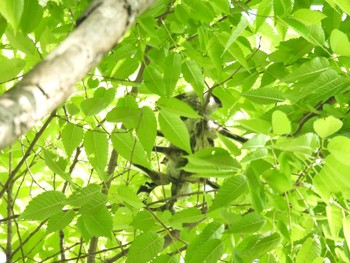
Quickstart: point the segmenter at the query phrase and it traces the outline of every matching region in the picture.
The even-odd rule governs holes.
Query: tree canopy
[[[350,27],[350,3],[345,0],[158,0],[136,19],[135,23],[126,31],[130,21],[116,25],[123,34],[121,40],[106,55],[99,64],[75,84],[75,91],[69,99],[28,132],[0,152],[0,248],[0,261],[13,262],[295,262],[350,262],[350,115],[349,111]],[[2,0],[0,4],[0,83],[0,93],[3,99],[11,88],[31,73],[35,65],[42,65],[57,47],[83,24],[76,23],[83,15],[89,4],[88,0]],[[57,74],[44,66],[40,69],[55,82],[69,77],[69,72]],[[116,36],[105,30],[101,43]],[[123,7],[131,17],[133,10],[126,2]],[[73,62],[62,60],[69,70]],[[92,36],[97,28],[90,22]],[[81,42],[82,49],[92,43]],[[25,108],[25,103],[13,107]]]

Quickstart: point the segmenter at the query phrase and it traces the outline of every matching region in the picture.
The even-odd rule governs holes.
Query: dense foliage
[[[151,9],[141,16],[120,42],[104,59],[101,64],[76,85],[76,93],[37,127],[0,153],[1,213],[0,226],[1,261],[7,256],[7,262],[115,262],[252,262],[257,259],[262,262],[349,262],[350,254],[350,116],[349,112],[350,24],[350,5],[348,0],[159,0]],[[75,22],[88,5],[88,1],[66,0],[1,0],[0,7],[1,62],[0,67],[0,94],[8,89],[74,30]],[[179,157],[178,178],[171,178],[170,163]],[[207,113],[211,94],[222,105],[213,112]],[[196,104],[181,99],[184,93],[197,97]],[[200,138],[209,141],[199,147]],[[166,150],[175,152],[176,158]]]

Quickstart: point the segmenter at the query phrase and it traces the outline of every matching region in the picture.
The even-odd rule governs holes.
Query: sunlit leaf
[[[101,199],[101,202],[97,205],[101,205],[106,203],[106,197],[101,192],[101,186],[100,186],[96,184],[90,184],[85,187],[76,190],[69,196],[67,200],[67,204],[72,205],[70,206],[80,207],[93,202],[94,199]]]
[[[152,214],[146,210],[145,210],[138,212],[135,217],[131,224],[134,227],[141,230],[146,231],[150,229],[155,223],[156,222],[154,216],[152,216]]]
[[[280,236],[278,233],[274,233],[267,236],[256,238],[253,239],[253,242],[242,251],[239,252],[240,257],[245,260],[250,261],[263,255],[267,252],[275,248],[280,242]]]
[[[258,231],[266,222],[266,221],[263,216],[262,217],[259,213],[253,212],[252,212],[245,215],[234,218],[235,219],[229,223],[231,223],[231,227],[229,231],[232,233],[249,233],[249,232],[253,233]]]
[[[338,136],[336,137],[335,137],[330,140],[328,145],[327,148],[332,154],[336,159],[345,165],[349,165],[350,151],[350,139],[346,137],[342,136]]]
[[[17,58],[11,59],[5,58],[7,57],[0,56],[0,82],[3,82],[8,81],[14,78],[15,77],[22,71],[26,64],[25,60]]]
[[[240,168],[240,164],[225,150],[221,148],[216,147],[212,147],[201,150],[191,155],[185,156],[187,158],[188,162],[183,169],[184,170],[195,174],[192,176],[207,177],[229,177],[234,175],[236,171]]]
[[[108,155],[108,142],[107,135],[104,133],[96,131],[87,131],[85,135],[84,142],[84,147],[89,160],[91,164],[96,170],[99,175],[102,176],[104,175],[104,171],[106,167],[107,163]]]
[[[297,254],[296,261],[296,263],[306,263],[311,261],[311,262],[319,256],[320,256],[321,252],[321,245],[319,241],[320,240],[309,238],[303,243],[299,250]]]
[[[329,62],[326,58],[320,57],[316,57],[310,61],[305,63],[298,67],[293,70],[290,74],[286,76],[283,80],[284,81],[288,83],[298,81],[303,81],[313,79],[315,78],[323,72],[329,70],[330,66]]]
[[[145,206],[136,194],[130,190],[127,186],[122,185],[118,187],[117,192],[120,199],[127,204],[138,209],[140,209],[144,207]]]
[[[139,122],[137,127],[136,128],[137,136],[145,151],[149,154],[150,154],[155,144],[156,137],[157,133],[157,124],[155,115],[152,109],[148,107],[143,107]]]
[[[61,230],[71,223],[74,218],[75,214],[75,212],[71,210],[70,210],[66,212],[61,211],[53,216],[49,218],[48,223],[47,231],[49,232],[53,232]]]
[[[218,262],[224,253],[224,245],[222,241],[218,239],[211,239],[198,248],[193,254],[190,260],[186,261],[191,263],[212,262]]]
[[[196,208],[188,208],[177,213],[170,218],[169,222],[172,224],[180,226],[180,228],[183,223],[194,223],[200,221],[203,217],[203,216],[200,210]]]
[[[232,202],[247,191],[247,184],[246,179],[242,176],[233,176],[233,177],[226,179],[219,190],[215,198],[211,207],[210,208],[210,212],[219,208],[228,207],[230,204]]]
[[[190,139],[188,131],[186,126],[179,116],[167,111],[163,109],[159,114],[158,119],[161,131],[168,140],[176,146],[184,150],[189,153],[191,152],[190,141]]]
[[[343,231],[346,242],[348,249],[350,249],[350,216],[345,217],[347,218],[343,218]]]
[[[16,31],[18,26],[20,22],[21,17],[23,13],[24,5],[24,0],[2,0],[4,1],[0,1],[0,12],[6,19],[11,25],[14,29]]]
[[[339,232],[342,226],[342,220],[343,216],[342,211],[341,209],[333,205],[327,205],[326,210],[327,217],[330,230],[331,234],[333,238],[337,238],[339,236]]]
[[[282,193],[286,192],[291,189],[292,185],[291,178],[275,169],[270,169],[266,171],[265,171],[263,175],[263,177],[274,191],[276,191],[280,193]]]
[[[161,250],[163,246],[164,240],[165,239],[156,233],[151,231],[143,233],[142,234],[136,237],[134,241],[130,247],[128,255],[127,260],[126,262],[131,263],[144,263],[148,262],[156,256]]]
[[[349,15],[350,15],[350,3],[344,0],[327,0],[327,2],[329,2],[337,4],[342,10],[344,12]]]
[[[62,141],[65,149],[68,156],[71,156],[73,152],[81,143],[83,139],[84,134],[84,130],[79,126],[75,125],[71,123],[67,123],[62,132]]]
[[[332,116],[328,116],[328,117],[320,119],[318,119],[313,123],[313,127],[316,132],[321,138],[325,138],[335,133],[341,128],[343,124],[342,121]]]
[[[98,237],[102,236],[110,238],[112,236],[113,222],[112,216],[110,211],[104,206],[100,206],[99,208],[94,211],[94,213],[83,213],[82,211],[81,219],[86,229],[90,235]]]
[[[249,24],[249,22],[247,18],[243,15],[242,15],[239,23],[236,28],[233,29],[231,33],[230,37],[225,46],[225,48],[223,54],[227,51],[237,38],[245,29]]]
[[[60,212],[66,203],[66,199],[65,195],[61,192],[55,191],[47,191],[37,196],[30,201],[28,205],[25,209],[21,216],[22,219],[33,220],[44,220]]]
[[[209,224],[204,228],[200,234],[195,237],[188,247],[187,252],[185,258],[186,262],[191,262],[197,260],[197,256],[198,256],[197,252],[199,249],[204,252],[208,252],[208,247],[204,247],[202,250],[203,245],[207,243],[208,241],[213,240],[217,240],[221,238],[224,231],[224,225],[214,221]]]
[[[243,93],[243,96],[248,98],[250,100],[255,103],[264,104],[271,104],[281,102],[285,100],[283,93],[277,89],[265,87],[264,88],[254,89]]]
[[[26,0],[25,2],[24,0],[24,5],[23,12],[20,23],[20,28],[21,28],[23,32],[28,33],[32,32],[38,25],[42,20],[43,18],[43,9],[41,5],[39,4],[37,0]]]
[[[121,132],[115,132],[111,137],[113,144],[113,146],[118,152],[121,155],[127,160],[132,162],[133,163],[141,165],[147,168],[151,168],[151,166],[148,160],[146,151],[143,148],[141,144],[137,139],[133,137],[131,133],[127,132],[119,131]]]
[[[309,155],[311,155],[319,146],[319,140],[318,138],[315,134],[309,133],[296,138],[280,138],[273,147],[273,148],[278,149],[283,151],[287,151]]]
[[[161,74],[156,68],[150,65],[146,67],[144,74],[144,82],[147,88],[151,91],[163,97],[167,97],[168,95],[166,90],[167,90]]]
[[[181,56],[177,53],[169,53],[165,60],[164,67],[165,65],[164,72],[164,80],[166,89],[167,97],[173,96],[172,95],[175,89],[176,84],[178,81],[180,76],[181,70],[181,65],[182,61]]]
[[[192,118],[201,118],[201,116],[189,105],[181,100],[175,98],[171,98],[165,99],[167,98],[161,98],[157,101],[157,105],[162,108],[166,109],[166,111],[185,117]]]
[[[272,128],[274,133],[280,135],[285,134],[289,134],[291,131],[291,123],[287,116],[288,115],[281,111],[276,110],[278,111],[274,111],[272,115]]]
[[[196,62],[191,60],[185,62],[182,69],[184,77],[187,82],[191,84],[194,90],[201,99],[205,87],[204,83],[204,79],[200,68]]]

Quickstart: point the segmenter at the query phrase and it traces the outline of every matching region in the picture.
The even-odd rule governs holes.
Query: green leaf
[[[30,56],[35,57],[35,61],[39,61],[40,57],[39,58],[38,52],[34,43],[33,40],[26,35],[19,31],[15,33],[15,32],[8,28],[5,33],[7,38],[12,46],[17,49],[23,52],[27,55]]]
[[[116,59],[117,62],[114,67],[111,71],[111,76],[118,79],[126,79],[135,72],[140,65],[140,57],[139,53],[135,55],[135,54],[132,53],[136,53],[133,50],[130,55],[130,57],[125,58],[125,57],[118,59]],[[124,55],[127,54],[126,52]]]
[[[308,26],[297,20],[293,18],[282,18],[281,20],[283,21],[285,25],[294,29],[301,36],[312,44],[316,46],[320,46],[321,47],[323,46],[325,41],[325,37],[324,32],[321,26],[322,25],[310,25]]]
[[[327,116],[329,117],[317,119],[313,124],[313,127],[316,133],[323,139],[339,131],[343,124],[342,121],[332,116]]]
[[[269,169],[264,172],[263,177],[273,190],[281,194],[286,192],[290,190],[292,186],[291,178],[275,169]]]
[[[342,136],[338,136],[333,138],[329,141],[327,148],[334,157],[339,161],[345,165],[349,165],[350,151],[350,139],[346,137]]]
[[[103,236],[109,238],[113,237],[112,236],[113,225],[113,221],[111,213],[105,206],[101,206],[97,209],[95,209],[94,213],[85,213],[81,210],[81,219],[86,229],[91,236],[99,237]]]
[[[144,207],[145,205],[140,199],[134,192],[130,190],[130,188],[124,185],[120,185],[117,190],[118,196],[122,201],[129,205],[138,209],[140,209]]]
[[[44,156],[45,164],[55,173],[59,175],[65,180],[71,182],[71,178],[69,174],[65,172],[67,165],[67,160],[57,155],[57,153],[52,152],[54,151],[44,150]]]
[[[321,73],[326,71],[330,69],[331,68],[329,62],[326,58],[321,57],[317,57],[307,62],[296,68],[288,75],[283,79],[282,79],[284,82],[291,83],[298,81],[303,81],[316,79]]]
[[[312,155],[314,152],[319,146],[319,139],[316,135],[312,133],[308,133],[296,138],[286,138],[280,137],[277,141],[272,147],[276,149],[278,149],[282,151],[286,151],[308,155]]]
[[[211,239],[201,246],[196,250],[194,252],[190,260],[186,261],[187,262],[191,263],[212,262],[219,262],[221,257],[224,253],[224,245],[222,241],[218,239]]]
[[[141,234],[135,238],[134,242],[131,245],[129,250],[127,259],[126,263],[144,263],[148,262],[154,258],[162,249],[163,248],[164,240],[161,236],[154,232],[149,231]]]
[[[143,231],[147,231],[148,230],[153,226],[155,225],[155,219],[152,214],[148,211],[147,210],[143,210],[143,211],[138,212],[135,217],[131,224],[134,227]]]
[[[302,245],[299,250],[296,257],[296,263],[303,263],[314,262],[312,261],[321,255],[321,246],[319,241],[315,239],[309,238],[302,244]]]
[[[217,209],[222,208],[228,207],[231,203],[232,202],[246,192],[247,188],[247,184],[246,179],[242,176],[233,176],[233,177],[226,179],[217,193],[211,207],[209,211],[213,211]]]
[[[246,16],[242,15],[239,23],[236,28],[233,29],[231,33],[230,37],[227,42],[225,46],[225,48],[222,55],[223,56],[224,54],[231,46],[235,41],[241,34],[249,24],[249,22]]]
[[[200,99],[202,97],[205,87],[204,82],[204,78],[201,69],[195,61],[191,60],[184,62],[182,69],[183,75],[186,81],[192,85],[192,87]]]
[[[325,164],[320,173],[315,175],[313,182],[317,193],[325,200],[329,200],[331,193],[341,193],[345,196],[350,197],[350,179],[348,175],[349,167],[348,163],[346,164],[340,162],[335,158],[333,154],[328,156],[324,160]]]
[[[87,230],[85,226],[81,215],[79,218],[78,216],[77,223],[77,228],[80,233],[82,238],[87,242],[92,238],[92,236]]]
[[[79,126],[75,125],[71,123],[67,123],[67,125],[63,128],[62,133],[62,142],[68,157],[70,157],[75,149],[80,145],[83,139],[84,133],[84,129]]]
[[[62,230],[71,223],[74,218],[75,214],[76,213],[72,210],[70,210],[66,212],[61,211],[54,215],[49,218],[48,223],[47,231],[48,233]]]
[[[339,232],[342,227],[342,221],[343,215],[342,210],[334,205],[327,205],[326,210],[327,218],[330,231],[332,238],[334,238],[335,239],[339,237]]]
[[[155,144],[156,137],[157,133],[157,123],[155,115],[152,109],[148,107],[143,107],[142,110],[141,121],[140,119],[139,124],[136,130],[137,134],[137,136],[145,151],[149,154],[150,154]]]
[[[191,176],[198,177],[229,177],[234,175],[240,167],[240,164],[231,156],[229,152],[224,149],[216,147],[211,147],[198,151],[193,154],[185,156],[183,157],[187,158],[188,162],[185,167],[181,168],[184,170],[191,173],[195,173]]]
[[[180,55],[177,53],[169,53],[165,60],[164,65],[164,81],[166,89],[167,97],[171,97],[174,91],[179,78],[180,77],[182,60]]]
[[[247,182],[249,187],[250,197],[253,207],[256,211],[260,213],[264,208],[265,206],[265,192],[264,192],[261,180],[259,180],[261,170],[257,170],[257,166],[259,166],[259,160],[256,160],[252,162],[251,161],[250,165],[247,170],[246,173]]]
[[[196,208],[192,207],[192,208],[185,209],[180,211],[176,213],[171,217],[169,221],[171,224],[181,228],[183,223],[195,223],[199,221],[203,218],[203,216],[200,210]]]
[[[149,90],[154,93],[162,97],[167,97],[168,95],[167,89],[164,82],[163,78],[161,74],[154,66],[150,65],[149,65],[145,68],[144,75],[144,83]]]
[[[296,19],[303,23],[303,24],[308,25],[316,24],[320,24],[323,19],[327,18],[327,16],[321,12],[316,10],[304,9],[306,8],[302,8],[295,11],[292,16]]]
[[[5,82],[9,81],[14,78],[22,71],[26,64],[25,60],[17,58],[9,59],[5,57],[1,56],[0,57],[0,82]]]
[[[214,13],[213,13],[211,8],[208,6],[207,2],[203,2],[200,0],[186,0],[182,2],[184,3],[183,4],[188,13],[189,15],[190,13],[191,18],[207,23],[211,22],[214,17]]]
[[[95,203],[94,200],[101,200],[98,204],[98,205],[102,205],[106,203],[107,202],[106,197],[105,195],[101,193],[101,186],[100,186],[96,184],[90,184],[80,189],[75,190],[72,194],[67,200],[67,204],[68,204],[75,207],[81,207],[87,204],[91,203]]]
[[[232,43],[228,51],[230,55],[231,55],[247,70],[249,74],[250,72],[250,70],[247,61],[241,48],[237,43]]]
[[[95,115],[102,111],[103,110],[113,101],[115,97],[116,91],[114,88],[107,89],[103,88],[98,88],[95,92],[93,98],[91,98],[84,100],[81,104],[81,108],[85,115],[90,116]]]
[[[272,117],[272,125],[273,133],[280,135],[287,134],[291,133],[291,123],[287,116],[284,112],[277,110],[273,112]]]
[[[96,171],[99,175],[99,176],[104,177],[105,173],[104,171],[106,167],[107,163],[108,155],[108,141],[106,133],[94,131],[87,131],[85,135],[84,143],[84,147],[88,158],[91,164]]]
[[[268,157],[269,155],[268,149],[264,148],[259,148],[255,150],[248,153],[241,161],[243,163],[250,163],[251,161],[263,159]]]
[[[349,80],[339,75],[335,70],[329,70],[322,73],[316,78],[312,82],[304,83],[297,83],[294,88],[290,93],[290,100],[297,102],[301,100],[308,100],[309,103],[313,102],[316,103],[323,100],[327,99],[335,94],[348,89]]]
[[[179,116],[167,111],[163,109],[162,109],[159,114],[158,119],[160,127],[161,130],[165,137],[173,144],[191,154],[190,139],[189,134],[186,126]]]
[[[106,120],[109,122],[120,122],[122,123],[129,129],[137,128],[139,126],[142,116],[142,110],[140,109],[127,106],[123,107],[116,107],[109,112],[108,112],[106,116]]]
[[[343,12],[344,12],[348,15],[350,15],[350,3],[348,1],[344,0],[333,0],[331,1],[337,4]],[[330,0],[327,0],[327,2],[331,2]]]
[[[346,242],[348,249],[350,249],[350,217],[349,215],[345,218],[343,218],[343,231]]]
[[[273,0],[274,14],[277,15],[285,15],[289,14],[292,10],[293,4],[292,0]]]
[[[151,165],[148,160],[146,151],[145,151],[140,142],[136,140],[130,132],[124,132],[120,131],[112,134],[111,138],[112,140],[113,146],[121,156],[133,163],[138,164],[144,167],[151,169]]]
[[[50,217],[60,212],[66,203],[66,199],[65,195],[61,192],[55,191],[48,191],[38,195],[30,201],[28,205],[25,209],[23,213],[21,214],[20,218],[30,220],[45,220]]]
[[[333,52],[336,54],[343,56],[349,56],[350,54],[350,43],[348,38],[346,34],[341,31],[337,29],[334,29],[331,34],[330,39],[330,44]]]
[[[285,98],[282,92],[275,88],[263,87],[264,88],[253,89],[246,92],[242,94],[242,95],[250,100],[255,103],[262,104],[272,104],[280,102],[284,102]]]
[[[270,134],[269,133],[271,129],[271,125],[267,121],[260,119],[248,119],[246,120],[241,120],[237,121],[240,125],[247,129],[257,133],[268,134]]]
[[[161,255],[155,258],[156,259],[151,262],[153,263],[177,263],[178,261],[178,259],[174,256],[170,256],[166,254],[162,254],[164,255]]]
[[[25,0],[24,3],[23,13],[20,22],[20,27],[24,33],[29,33],[33,31],[43,19],[43,8],[39,4],[37,0]]]
[[[20,22],[24,7],[24,0],[4,0],[0,1],[0,12],[6,19],[11,25],[14,29],[16,32]]]
[[[201,118],[201,116],[189,105],[181,100],[174,98],[160,98],[155,104],[168,112],[185,117],[192,118]]]
[[[212,240],[217,240],[221,238],[224,231],[224,225],[219,223],[215,221],[213,221],[204,228],[200,234],[195,237],[189,245],[187,251],[186,250],[185,262],[190,262],[196,258],[196,252],[204,245],[209,241]],[[204,248],[204,251],[207,251],[207,248]],[[212,261],[207,261],[210,262]]]
[[[255,239],[255,242],[247,247],[241,252],[239,252],[239,254],[243,260],[247,260],[243,262],[249,262],[257,258],[258,258],[268,252],[277,247],[277,246],[280,242],[280,235],[277,233],[273,233],[273,234]]]
[[[259,5],[257,12],[257,16],[255,21],[256,25],[255,30],[256,33],[259,29],[265,22],[267,18],[270,14],[272,10],[273,5],[273,1],[269,0],[263,0]]]
[[[258,231],[266,222],[266,221],[263,216],[256,212],[250,212],[250,213],[240,216],[235,217],[230,223],[231,223],[230,233],[254,233]]]

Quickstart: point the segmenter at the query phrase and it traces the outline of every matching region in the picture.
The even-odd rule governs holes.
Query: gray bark
[[[74,84],[80,80],[94,67],[100,62],[103,57],[117,42],[122,36],[138,15],[147,9],[156,0],[95,0],[91,4],[86,13],[76,30],[39,64],[34,69],[24,76],[22,80],[7,92],[0,96],[0,150],[14,142],[19,136],[24,134],[38,122],[59,106],[66,101],[69,96],[74,92]]]

